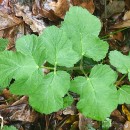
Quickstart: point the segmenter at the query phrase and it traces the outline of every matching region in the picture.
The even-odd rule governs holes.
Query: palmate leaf
[[[40,35],[39,40],[40,38],[40,42],[44,44],[46,49],[46,58],[48,62],[54,65],[62,66],[71,67],[79,60],[78,54],[74,51],[73,51],[72,47],[72,43],[70,41],[67,37],[63,30],[60,29],[54,26],[53,26],[46,28],[43,33],[44,34]]]
[[[124,85],[118,89],[119,103],[120,104],[125,104],[123,103],[130,104],[130,86],[128,85]]]
[[[0,38],[0,52],[4,51],[6,49],[8,42],[8,40],[7,39]]]
[[[31,34],[33,35],[27,35],[20,38],[16,41],[16,47],[17,51],[23,53],[24,55],[28,55],[33,56],[34,59],[36,63],[40,66],[42,65],[45,60],[45,48],[43,43],[41,42],[40,42],[39,38],[35,35]]]
[[[93,68],[92,69],[89,78],[86,79],[85,77],[77,77],[72,81],[70,90],[80,95],[80,100],[77,105],[77,107],[84,115],[93,119],[99,120],[103,120],[110,115],[110,114],[117,106],[118,102],[117,91],[115,86],[114,88],[114,84],[117,78],[117,74],[107,65],[97,65]]]
[[[0,57],[0,84],[3,88],[4,87],[8,86],[12,78],[16,80],[24,78],[28,78],[34,71],[38,70],[39,66],[35,63],[34,59],[30,56],[26,56],[21,53],[9,51],[3,51],[5,52],[1,52]]]
[[[63,71],[57,71],[56,74],[52,72],[45,76],[41,82],[39,82],[39,85],[32,94],[29,95],[29,100],[30,104],[33,108],[39,112],[47,114],[49,114],[58,110],[62,108],[63,108],[63,99],[64,95],[68,92],[68,90],[70,87],[70,75],[67,73]],[[34,88],[33,89],[34,91]]]
[[[17,95],[28,95],[28,97],[31,93],[31,96],[33,92],[38,91],[36,90],[40,88],[38,88],[39,86],[39,82],[40,84],[43,79],[43,74],[39,68],[38,70],[34,71],[30,76],[29,75],[27,79],[26,76],[24,79],[24,77],[21,79],[15,81],[10,87],[10,92]]]
[[[117,68],[117,70],[123,74],[127,74],[128,72],[128,77],[130,82],[130,56],[123,55],[123,54],[118,51],[114,50],[116,51],[111,51],[109,54],[110,63],[115,67]]]
[[[71,7],[69,11],[66,15],[63,24],[62,22],[62,27],[65,31],[68,37],[72,43],[73,45],[73,49],[78,53],[80,58],[83,56],[85,56],[89,58],[91,58],[96,61],[99,61],[105,57],[108,50],[108,46],[107,42],[103,41],[98,38],[98,35],[101,29],[101,24],[99,19],[89,13],[87,10],[80,7]]]
[[[41,74],[36,72],[27,80],[20,80],[16,81],[12,86],[11,84],[10,90],[13,94],[24,95],[28,95],[29,97],[29,101],[31,106],[36,110],[41,113],[43,113],[48,114],[56,111],[62,108],[63,108],[63,98],[62,98],[67,92],[70,87],[70,78],[69,74],[63,71],[57,71],[55,75],[54,72],[52,72],[47,75],[43,77],[41,77]],[[31,80],[31,84],[30,82]]]

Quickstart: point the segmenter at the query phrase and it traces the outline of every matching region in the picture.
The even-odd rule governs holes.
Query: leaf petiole
[[[86,76],[84,77],[88,77],[85,71],[84,72],[83,63],[83,58],[82,56],[80,63],[80,68],[81,72]]]
[[[116,86],[120,85],[121,81],[128,75],[126,74],[125,74],[116,82]]]
[[[54,67],[50,67],[42,66],[39,68],[44,68],[50,70],[54,70]]]

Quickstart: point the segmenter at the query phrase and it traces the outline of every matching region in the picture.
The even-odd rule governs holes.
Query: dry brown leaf
[[[33,15],[31,11],[30,11],[28,6],[21,6],[18,4],[16,4],[15,13],[16,11],[16,16],[22,17],[26,24],[28,24],[33,31],[34,32],[36,32],[41,33],[46,27],[45,23],[41,20],[39,20],[34,16]]]
[[[35,4],[34,2],[32,9],[33,15],[37,16],[35,17],[39,17],[42,18],[40,17],[47,18],[51,21],[58,21],[59,19],[59,17],[55,15],[53,10],[50,5],[49,5],[51,1],[49,0],[50,1],[47,0],[42,3],[41,4],[39,0],[35,0]]]
[[[2,97],[3,95],[5,99],[8,99],[13,97],[13,96],[8,89],[4,89],[2,92]]]
[[[98,122],[93,120],[89,118],[84,117],[81,113],[77,114],[79,115],[79,130],[88,130],[88,128],[86,127],[88,124],[92,126],[96,129],[100,128],[99,127],[99,123]]]
[[[122,130],[130,130],[130,121],[126,121],[124,125],[124,129]]]
[[[12,14],[8,15],[10,14],[5,13],[2,11],[0,11],[0,24],[1,22],[0,27],[0,37],[1,37],[5,38],[9,40],[9,43],[7,49],[10,49],[8,50],[13,49],[11,48],[15,46],[14,45],[15,41],[18,36],[20,28],[19,30],[19,27],[23,24],[23,20],[20,20],[22,19],[16,17]]]
[[[117,40],[121,42],[125,41],[124,40],[124,36],[122,32],[118,32],[118,33],[111,35],[111,38],[115,40]]]
[[[127,117],[128,121],[130,121],[130,112],[126,106],[124,105],[122,105],[122,111]]]
[[[51,9],[54,11],[55,15],[56,15],[61,18],[63,19],[66,13],[69,9],[69,4],[68,0],[59,0],[56,2],[50,2],[49,4]]]
[[[19,121],[30,122],[34,122],[36,119],[38,115],[35,111],[30,109],[26,104],[22,104],[22,107],[20,109],[13,112],[12,116],[11,116],[8,118],[12,121]]]
[[[64,109],[63,112],[64,115],[72,115],[76,114],[76,108],[73,104],[72,106],[70,106]]]
[[[111,114],[111,119],[117,122],[120,122],[125,123],[126,119],[121,115],[120,111],[116,109],[117,110],[114,110]]]
[[[93,0],[85,0],[87,1],[79,0],[71,0],[72,5],[76,6],[80,6],[87,9],[91,14],[93,14],[95,10],[95,6]]]
[[[128,11],[124,14],[123,19],[124,20],[130,20],[130,11]]]
[[[28,100],[27,100],[28,98],[24,96],[25,97],[23,97],[19,100],[18,100],[14,103],[11,105],[0,105],[0,116],[1,114],[4,118],[4,120],[15,121],[31,122],[34,122],[38,116],[38,112],[37,114],[34,110],[32,110],[28,104]]]
[[[104,18],[108,18],[114,14],[122,12],[125,8],[125,4],[124,1],[111,1],[113,2],[109,2],[109,3],[106,7],[107,13],[106,11],[107,15],[106,13],[107,16],[105,16],[105,12],[103,13],[101,17]]]
[[[83,2],[80,0],[71,0],[72,5],[76,6],[81,4]]]
[[[125,4],[129,10],[130,8],[130,0],[124,0],[125,2]]]
[[[95,10],[95,6],[93,2],[93,0],[88,1],[90,2],[84,2],[81,4],[79,5],[84,8],[85,8],[92,14],[93,14]]]
[[[125,20],[127,21],[123,21],[117,24],[116,24],[110,28],[119,28],[130,27],[130,20]]]
[[[51,21],[59,21],[60,18],[56,15],[55,14],[53,10],[48,10],[48,11],[43,8],[44,9],[40,10],[40,14],[45,18],[47,18]]]
[[[0,12],[0,24],[1,22],[0,27],[0,31],[4,29],[10,28],[11,27],[16,26],[24,21],[22,21],[22,20],[12,15],[7,14],[2,12],[1,10]]]
[[[69,9],[69,4],[68,0],[58,0],[58,2],[57,2],[54,10],[55,14],[61,18],[65,18],[64,17],[66,13]]]

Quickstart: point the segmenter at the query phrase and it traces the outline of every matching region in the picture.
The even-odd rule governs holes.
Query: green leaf
[[[118,89],[119,103],[120,104],[125,104],[123,103],[130,104],[130,86],[128,85],[124,85]]]
[[[45,60],[45,48],[42,42],[40,42],[39,38],[35,35],[27,35],[25,36],[24,36],[20,38],[16,41],[16,47],[17,51],[23,53],[24,55],[28,55],[33,56],[33,57],[35,60],[35,61],[39,66],[43,64]]]
[[[111,51],[109,54],[110,63],[115,67],[116,67],[116,68],[119,72],[123,74],[127,74],[128,72],[128,78],[130,82],[130,56],[128,55],[129,56],[124,55],[120,52],[115,50],[116,51]]]
[[[71,42],[69,40],[63,30],[60,29],[54,26],[52,26],[47,28],[46,28],[43,33],[39,38],[41,42],[45,45],[46,51],[47,61],[52,64],[55,65],[61,66],[72,67],[79,59],[79,58],[76,52],[73,51]]]
[[[28,78],[34,71],[38,70],[39,66],[35,63],[34,59],[30,56],[26,56],[21,53],[8,51],[3,51],[5,52],[1,52],[0,57],[0,84],[3,88],[4,87],[8,86],[12,78],[16,80],[24,78]]]
[[[95,130],[97,129],[93,128],[92,124],[87,124],[87,126],[86,126],[88,130]]]
[[[48,75],[44,76],[43,80],[40,83],[39,81],[39,85],[36,90],[35,88],[36,91],[33,92],[32,95],[30,93],[29,98],[29,102],[32,107],[36,110],[41,113],[49,114],[53,112],[57,111],[62,108],[63,108],[63,98],[66,93],[67,93],[70,86],[70,75],[67,73],[63,71],[57,71],[55,75],[54,72],[49,73]]]
[[[8,42],[8,40],[7,39],[0,38],[0,52],[4,51],[6,49]]]
[[[102,129],[105,130],[109,130],[109,129],[111,126],[111,119],[107,118],[103,121],[102,122]]]
[[[2,130],[19,130],[15,128],[17,127],[11,126],[4,126]]]
[[[115,67],[117,68],[117,70],[123,74],[126,74],[130,72],[130,57],[125,55],[124,55],[118,51],[114,50],[116,51],[111,51],[109,54],[110,63]],[[130,77],[129,75],[129,79],[130,81]]]
[[[80,95],[80,100],[77,105],[77,107],[84,115],[93,119],[99,120],[103,120],[110,115],[110,114],[117,106],[118,102],[117,91],[115,86],[114,88],[114,84],[117,78],[117,74],[107,65],[96,65],[96,66],[92,68],[89,78],[81,77],[77,77],[72,81],[71,86],[72,86],[70,90]]]
[[[64,104],[63,105],[63,109],[69,106],[71,106],[71,104],[72,104],[74,100],[72,96],[70,95],[67,96],[63,98]]]
[[[89,13],[87,10],[80,7],[71,7],[69,11],[66,15],[63,24],[62,22],[62,27],[65,31],[68,37],[72,43],[73,45],[73,49],[78,53],[80,58],[83,56],[85,56],[89,58],[91,58],[96,61],[99,61],[105,57],[108,50],[108,46],[107,42],[103,41],[98,38],[98,35],[101,29],[101,24],[99,19]]]
[[[43,74],[40,69],[39,69],[35,71],[29,76],[27,77],[29,78],[24,78],[24,77],[21,79],[15,81],[10,87],[10,92],[17,95],[26,95],[30,96],[28,95],[33,94],[33,92],[37,91],[39,84],[40,83],[42,82],[43,78]]]

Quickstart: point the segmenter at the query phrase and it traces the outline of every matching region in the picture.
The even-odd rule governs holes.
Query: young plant
[[[102,121],[107,117],[109,117],[111,112],[117,107],[118,103],[130,103],[128,99],[130,91],[130,86],[126,85],[117,90],[116,81],[118,76],[116,72],[108,65],[102,64],[98,64],[93,67],[89,75],[85,72],[83,59],[86,57],[92,59],[98,63],[105,58],[108,51],[108,43],[104,41],[100,40],[98,36],[101,29],[101,25],[100,20],[88,12],[87,10],[80,7],[71,7],[67,13],[63,22],[62,23],[60,28],[53,26],[46,28],[40,36],[32,35],[27,35],[20,38],[16,41],[16,52],[10,51],[4,51],[0,53],[0,86],[5,87],[9,86],[11,93],[18,95],[27,95],[29,98],[29,102],[32,107],[37,111],[41,113],[49,114],[65,107],[64,102],[68,99],[63,97],[71,91],[80,95],[80,99],[77,105],[78,110],[86,116],[96,120]],[[125,56],[119,52],[115,51],[110,53],[110,61],[113,66],[117,67],[117,70],[122,73],[125,74],[129,73],[130,65],[130,56]],[[79,69],[84,76],[78,76],[71,80],[71,76],[68,72],[68,70],[74,70]],[[43,72],[43,69],[48,69],[51,71],[46,76]],[[15,79],[14,83],[10,85],[10,80]],[[80,61],[80,67],[75,66]],[[71,97],[68,98],[70,101]]]

